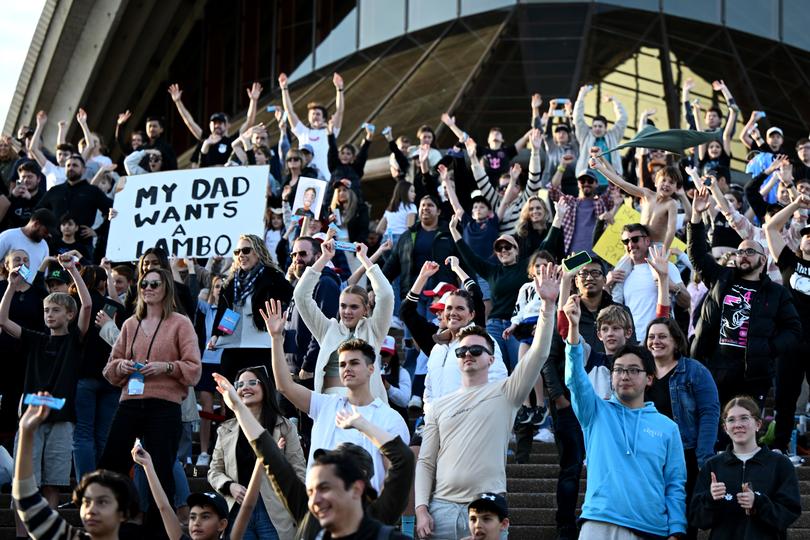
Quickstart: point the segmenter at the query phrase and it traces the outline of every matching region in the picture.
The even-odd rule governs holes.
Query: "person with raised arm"
[[[375,368],[371,374],[371,392],[376,397],[387,403],[387,395],[381,378],[378,351],[386,336],[390,325],[394,305],[393,290],[377,265],[368,258],[366,244],[356,244],[356,256],[363,267],[375,293],[376,307],[370,315],[368,292],[363,288],[355,285],[342,291],[338,309],[339,319],[327,317],[319,308],[313,297],[314,288],[318,284],[322,270],[335,254],[334,240],[330,240],[321,244],[321,256],[309,267],[304,270],[293,296],[301,318],[319,344],[320,348],[314,371],[315,378],[314,392],[321,393],[346,395],[345,383],[340,376],[338,346],[347,339],[358,338],[369,344],[374,351]]]
[[[589,127],[585,118],[585,101],[587,96],[593,89],[593,85],[585,85],[580,88],[573,110],[575,133],[580,145],[580,150],[575,170],[578,179],[589,172],[594,173],[599,185],[607,186],[608,182],[605,178],[589,168],[590,149],[598,146],[601,154],[618,145],[622,139],[628,122],[628,115],[622,104],[612,96],[608,95],[603,97],[603,103],[612,103],[616,119],[613,127],[608,130],[608,121],[606,117],[600,114],[594,116]],[[608,156],[611,165],[616,173],[621,175],[623,171],[620,154],[612,151]]]
[[[675,540],[686,532],[685,497],[684,487],[686,476],[682,443],[677,424],[657,411],[654,404],[644,402],[644,393],[655,377],[655,362],[647,350],[633,345],[626,345],[615,353],[612,369],[613,396],[607,401],[596,393],[584,368],[583,347],[579,332],[580,300],[578,296],[570,296],[563,309],[568,322],[566,353],[565,382],[571,393],[572,408],[583,429],[588,464],[586,493],[581,516],[584,521],[579,538],[583,540],[601,540],[605,538],[639,538],[639,533]]]
[[[333,449],[343,442],[352,442],[362,447],[371,454],[373,463],[373,474],[369,471],[372,486],[378,490],[382,489],[385,472],[382,455],[377,447],[367,438],[354,431],[335,425],[334,420],[338,412],[350,406],[356,407],[363,416],[383,430],[394,436],[398,435],[406,444],[410,440],[407,427],[401,416],[383,401],[372,394],[369,381],[376,370],[375,361],[376,352],[367,342],[357,337],[344,340],[338,347],[340,381],[345,385],[345,394],[315,392],[294,381],[287,366],[283,351],[283,338],[284,318],[279,301],[267,302],[262,314],[273,343],[272,352],[273,374],[278,391],[295,406],[313,419],[309,461],[311,467],[315,451],[320,448]],[[246,433],[251,441],[255,438]]]
[[[281,73],[278,78],[284,109],[289,119],[289,123],[294,135],[298,138],[300,148],[307,144],[312,146],[314,156],[313,160],[318,170],[328,176],[330,172],[328,156],[329,148],[327,125],[328,114],[325,106],[317,102],[307,103],[307,119],[309,126],[304,125],[296,114],[291,96],[288,87],[288,79],[286,73]],[[332,118],[332,132],[335,138],[339,137],[345,107],[344,88],[344,81],[338,73],[334,73],[332,81],[336,91],[335,100],[335,112]]]
[[[426,413],[415,483],[416,531],[419,538],[458,538],[467,535],[467,504],[483,491],[506,492],[506,474],[504,461],[515,416],[536,381],[547,358],[554,324],[554,306],[559,290],[558,269],[549,263],[536,278],[536,286],[543,303],[534,341],[529,351],[510,377],[489,383],[489,370],[494,361],[495,343],[483,328],[471,325],[458,333],[460,345],[455,351],[461,375],[461,388],[437,400]]]

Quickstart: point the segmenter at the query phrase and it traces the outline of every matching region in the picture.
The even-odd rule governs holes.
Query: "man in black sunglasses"
[[[459,538],[467,535],[467,503],[484,490],[502,494],[507,490],[504,460],[515,415],[537,380],[548,355],[554,321],[555,302],[559,291],[559,281],[556,269],[550,264],[535,279],[542,306],[533,344],[511,375],[505,379],[488,383],[488,372],[494,360],[495,343],[483,327],[477,326],[464,327],[459,333],[459,346],[455,351],[461,375],[461,389],[437,399],[426,413],[415,483],[416,531],[418,538]]]
[[[772,281],[766,273],[766,256],[760,244],[751,240],[743,240],[734,254],[734,267],[721,266],[715,261],[708,244],[702,214],[709,209],[709,190],[703,186],[694,199],[691,219],[687,229],[688,246],[687,251],[695,271],[700,273],[704,282],[709,289],[700,312],[691,348],[691,356],[705,364],[716,381],[721,404],[738,395],[751,395],[762,405],[771,385],[778,359],[795,349],[801,338],[801,321],[788,290]],[[792,425],[794,402],[782,416]],[[780,381],[777,380],[776,396],[780,395]],[[781,411],[777,408],[777,418]]]

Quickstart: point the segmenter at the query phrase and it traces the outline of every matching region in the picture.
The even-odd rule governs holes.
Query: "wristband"
[[[566,169],[567,168],[563,165],[558,165],[557,167],[557,171],[561,173],[564,173]]]

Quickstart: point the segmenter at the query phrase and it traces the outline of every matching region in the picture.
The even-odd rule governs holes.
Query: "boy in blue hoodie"
[[[637,346],[626,345],[615,353],[612,374],[613,395],[607,402],[596,395],[583,366],[583,349],[579,333],[580,308],[578,296],[571,296],[563,309],[569,323],[566,351],[565,382],[570,391],[573,410],[583,429],[588,460],[586,494],[581,516],[585,522],[580,533],[580,540],[656,538],[673,540],[686,533],[685,500],[686,471],[681,440],[677,424],[658,412],[652,404],[644,402],[644,391],[655,375],[655,364],[649,352]]]

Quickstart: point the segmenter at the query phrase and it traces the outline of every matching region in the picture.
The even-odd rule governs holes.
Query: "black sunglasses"
[[[159,288],[162,284],[162,280],[150,280],[142,279],[139,285],[141,289],[150,288],[154,290]]]
[[[463,358],[469,352],[470,356],[476,357],[480,356],[485,352],[490,355],[494,354],[483,346],[479,345],[473,345],[468,347],[467,346],[463,346],[456,348],[455,352],[456,358]]]
[[[646,235],[638,235],[633,237],[625,238],[621,239],[622,244],[627,245],[632,242],[634,244],[639,242],[641,238],[644,238],[648,236]]]
[[[495,245],[494,252],[510,251],[515,248],[514,247],[514,246],[510,244],[504,243],[496,246]]]
[[[234,257],[238,257],[240,254],[245,255],[249,255],[253,250],[253,248],[249,246],[246,247],[238,248],[233,251]]]
[[[295,161],[301,161],[301,158],[299,157],[293,156],[294,157],[289,157],[285,160],[288,162]]]

